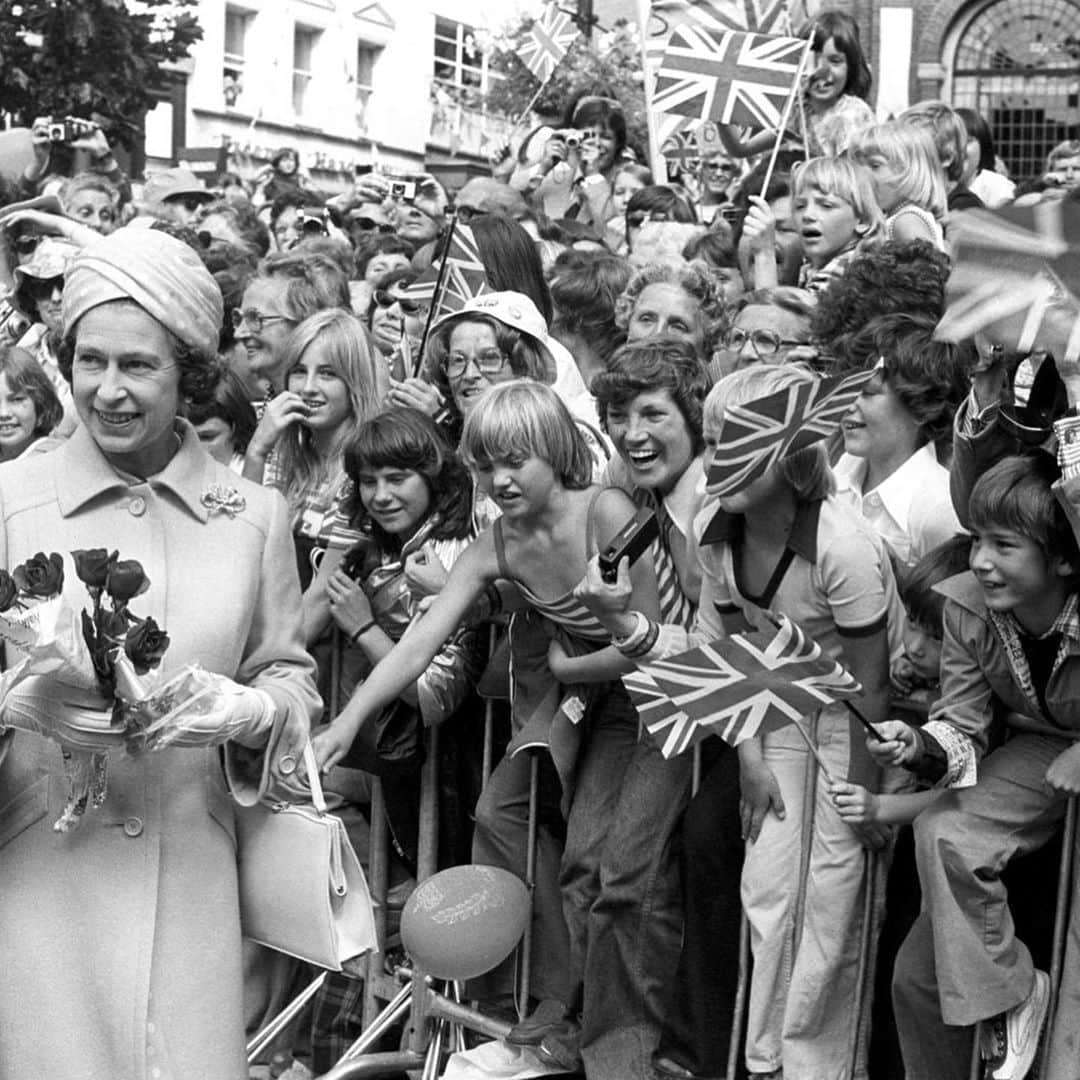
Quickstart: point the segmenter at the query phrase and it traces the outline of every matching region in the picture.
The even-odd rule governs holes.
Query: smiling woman
[[[121,531],[124,555],[141,562],[152,584],[143,610],[167,630],[171,643],[161,669],[166,679],[191,662],[234,682],[233,699],[249,718],[229,745],[220,727],[194,732],[187,748],[113,758],[105,802],[71,833],[60,837],[51,828],[68,794],[61,747],[30,730],[0,731],[0,1026],[0,1076],[149,1076],[155,1067],[164,1075],[222,1078],[245,1075],[241,940],[231,789],[276,800],[300,794],[286,759],[300,754],[317,701],[312,664],[300,645],[298,589],[282,500],[244,481],[205,454],[192,427],[177,415],[180,399],[208,400],[217,374],[215,352],[224,309],[219,288],[192,249],[161,231],[122,229],[85,249],[72,264],[66,279],[60,368],[73,381],[81,425],[67,442],[48,454],[27,455],[0,470],[0,550],[9,569],[47,544],[59,553],[113,544]],[[78,711],[107,730],[109,704],[99,695],[44,676],[28,692],[52,721]],[[40,1040],[40,1016],[60,1009],[53,970],[70,968],[65,984],[83,1005],[65,1012],[63,1039]],[[202,497],[216,485],[234,491],[236,513],[212,512]],[[18,716],[18,689],[6,701],[0,725]]]

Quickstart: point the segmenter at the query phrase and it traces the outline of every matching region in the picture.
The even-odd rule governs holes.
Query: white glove
[[[7,693],[3,701],[0,722],[3,726],[30,731],[53,739],[68,748],[91,751],[101,751],[124,746],[123,733],[111,725],[111,710],[103,698],[98,694],[65,684],[47,676],[27,676]]]
[[[195,667],[190,667],[164,684],[148,698],[133,707],[133,716],[142,721],[128,727],[128,733],[135,746],[156,749],[172,746],[189,748],[219,745],[231,739],[254,749],[264,744],[274,722],[276,709],[273,699],[266,690],[241,685],[226,677]]]

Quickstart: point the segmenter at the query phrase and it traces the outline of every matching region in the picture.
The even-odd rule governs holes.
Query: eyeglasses
[[[724,338],[723,344],[728,350],[736,352],[741,351],[748,339],[756,355],[762,359],[776,355],[782,346],[796,346],[806,344],[806,342],[782,338],[774,332],[766,329],[759,329],[748,332],[738,327],[729,330]]]
[[[421,309],[420,303],[406,296],[391,293],[380,288],[374,292],[374,300],[377,306],[384,309],[389,309],[396,304],[400,306],[403,313],[407,315],[417,315]]]
[[[508,361],[507,355],[496,349],[492,349],[470,357],[460,353],[453,353],[448,356],[444,364],[445,373],[451,378],[459,378],[464,375],[471,362],[475,364],[481,374],[486,377],[494,376],[500,373]]]
[[[274,321],[295,321],[286,316],[270,315],[265,314],[255,309],[232,309],[230,316],[233,327],[238,330],[246,323],[256,334],[261,333],[266,323]]]

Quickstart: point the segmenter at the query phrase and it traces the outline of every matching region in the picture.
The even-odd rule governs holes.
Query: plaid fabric
[[[327,978],[315,995],[311,1032],[312,1067],[315,1075],[320,1076],[332,1068],[361,1034],[363,1029],[362,1020],[364,980],[342,973],[328,972]]]

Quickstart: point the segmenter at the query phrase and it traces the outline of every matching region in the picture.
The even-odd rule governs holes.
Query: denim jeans
[[[738,976],[741,911],[740,878],[744,854],[739,810],[740,794],[739,760],[736,750],[715,738],[703,747],[703,776],[701,786],[687,808],[682,827],[685,900],[685,931],[677,971],[669,992],[667,1017],[658,1052],[702,1078],[726,1076]]]
[[[651,1059],[659,1040],[666,996],[677,965],[682,931],[681,891],[675,838],[689,795],[692,766],[688,754],[667,762],[650,742],[638,740],[638,716],[620,683],[594,707],[581,757],[562,866],[563,903],[570,940],[571,979],[583,987],[582,1054],[589,1080],[652,1080]]]

